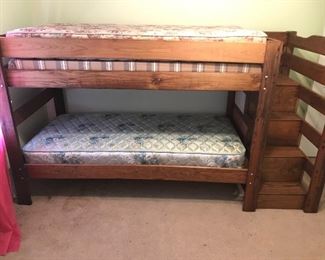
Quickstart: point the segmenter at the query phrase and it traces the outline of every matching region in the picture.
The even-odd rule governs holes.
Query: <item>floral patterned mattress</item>
[[[42,26],[21,28],[10,31],[6,33],[6,37],[30,37],[53,38],[80,38],[123,39],[156,40],[156,39],[167,40],[202,40],[242,42],[258,42],[265,43],[267,38],[266,34],[262,31],[243,29],[236,26],[227,27],[217,26],[192,26],[170,25],[140,25],[106,24],[51,24]]]
[[[6,33],[6,37],[30,37],[53,38],[83,38],[118,39],[163,40],[199,40],[237,42],[252,42],[265,43],[267,38],[266,34],[260,31],[242,29],[238,27],[202,26],[182,26],[160,25],[125,25],[103,24],[53,24],[44,26],[20,28]],[[174,72],[237,72],[242,73],[257,72],[261,72],[261,65],[251,64],[221,63],[175,62],[120,60],[59,60],[44,60],[22,59],[10,59],[8,69],[31,70],[90,70],[113,71],[131,71]]]
[[[245,159],[245,148],[228,118],[211,114],[170,114],[112,113],[84,113],[82,114],[69,114],[61,115],[51,122],[39,133],[23,147],[25,158],[28,163],[79,164],[102,164],[115,165],[138,164],[161,165],[178,165],[224,167],[233,168],[242,167]]]

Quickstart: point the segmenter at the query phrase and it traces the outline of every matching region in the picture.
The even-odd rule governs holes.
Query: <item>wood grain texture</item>
[[[299,142],[301,134],[300,131],[302,123],[301,121],[291,120],[270,120],[268,127],[267,134],[267,141],[268,145],[289,146],[297,146]]]
[[[31,99],[14,111],[13,115],[15,123],[17,126],[23,122],[30,116],[44,105],[53,98],[55,97],[56,93],[54,89],[46,89]]]
[[[31,178],[49,179],[135,179],[158,180],[192,181],[209,182],[234,183],[246,183],[247,169],[239,169],[207,167],[181,166],[155,165],[85,165],[63,164],[48,164],[44,165],[40,164],[26,164],[26,168]]]
[[[261,194],[258,196],[257,207],[257,208],[266,209],[302,209],[304,204],[305,199],[305,195],[269,195]]]
[[[325,37],[321,36],[311,36],[307,38],[305,38],[295,35],[291,35],[293,36],[289,36],[289,41],[294,47],[302,49],[320,54],[325,55]]]
[[[289,77],[288,75],[284,74],[279,74],[278,78],[277,76],[276,85],[279,86],[294,86],[298,87],[299,85],[299,83],[290,78]]]
[[[30,205],[32,203],[31,199],[29,183],[29,177],[24,167],[24,157],[21,149],[16,127],[14,120],[12,116],[12,110],[9,93],[4,76],[3,71],[2,64],[0,64],[0,116],[1,126],[3,133],[7,151],[13,179],[16,196],[17,203],[22,204]]]
[[[248,171],[244,201],[243,206],[243,211],[255,211],[257,206],[257,197],[261,182],[261,170],[260,172],[266,141],[266,134],[268,123],[273,86],[274,86],[279,71],[280,59],[282,51],[282,44],[280,41],[268,39],[267,43],[265,61],[263,68],[262,84],[260,89],[257,108],[254,128],[252,136],[252,140],[251,144]]]
[[[294,146],[267,146],[266,148],[264,157],[267,158],[304,158],[305,156],[304,154],[298,147]]]
[[[306,76],[311,79],[316,81],[324,85],[325,85],[325,66],[323,66],[317,63],[309,61],[294,55],[288,55],[289,64],[289,68],[297,72]]]
[[[302,177],[304,168],[305,158],[285,158],[287,157],[280,158],[275,158],[265,157],[263,161],[262,169],[263,181],[268,182],[300,182]]]
[[[18,87],[57,88],[57,87],[66,88],[101,88],[124,89],[137,89],[160,90],[237,90],[255,91],[259,89],[261,77],[261,74],[255,73],[208,73],[186,72],[121,72],[99,71],[56,71],[58,70],[48,71],[8,70],[7,74],[9,86]]]
[[[325,115],[325,98],[310,90],[302,86],[299,89],[299,98],[312,107],[321,113]]]
[[[280,195],[304,195],[307,193],[299,182],[264,182],[259,193],[262,194],[267,195],[271,195],[275,194]]]
[[[302,209],[304,204],[305,196],[305,192],[303,188],[300,183],[284,182],[264,182],[259,193],[257,205],[258,208],[262,208],[285,209]]]
[[[2,56],[6,57],[33,58],[72,58],[77,59],[81,58],[114,59],[156,60],[196,61],[227,62],[264,63],[265,44],[261,43],[249,43],[210,41],[193,41],[189,40],[171,41],[159,40],[99,39],[83,39],[33,38],[8,38],[0,37],[0,43],[2,50]]]
[[[277,85],[274,89],[274,94],[272,98],[271,109],[272,111],[277,112],[295,112],[297,108],[297,104],[298,98],[299,87],[295,86],[285,86]]]

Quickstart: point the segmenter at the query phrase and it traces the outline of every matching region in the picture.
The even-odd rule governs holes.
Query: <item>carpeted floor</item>
[[[23,239],[20,252],[7,255],[4,259],[39,260],[65,259],[70,260],[96,259],[115,260],[170,260],[249,259],[325,259],[325,204],[324,199],[319,214],[305,214],[301,211],[293,210],[259,210],[254,213],[242,212],[240,202],[234,201],[236,186],[217,184],[135,181],[45,181],[33,183],[33,206],[16,206]]]

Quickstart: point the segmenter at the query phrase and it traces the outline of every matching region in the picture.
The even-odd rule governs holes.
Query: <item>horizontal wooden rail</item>
[[[287,54],[289,66],[289,68],[308,77],[309,78],[318,82],[325,85],[325,66],[323,66],[317,63],[309,61],[294,55],[288,54]]]
[[[208,41],[202,41],[184,40],[176,41],[156,40],[104,39],[84,39],[66,38],[62,39],[58,38],[27,38],[1,37],[0,41],[2,56],[7,57],[48,59],[49,58],[69,58],[78,59],[82,58],[111,59],[161,60],[204,61],[250,63],[263,63],[265,54],[266,44],[249,42],[244,43],[236,42]]]
[[[301,86],[299,90],[299,95],[298,97],[303,101],[321,113],[325,115],[325,98],[310,90],[305,87]]]
[[[321,136],[321,134],[314,129],[310,124],[305,121],[302,123],[301,132],[312,144],[313,144],[318,148],[320,144]]]
[[[31,178],[50,179],[129,179],[165,180],[186,181],[199,181],[210,182],[233,183],[246,183],[247,169],[233,168],[198,167],[186,166],[134,165],[85,165],[63,164],[25,164],[26,168]]]
[[[56,89],[46,89],[34,97],[30,100],[14,111],[13,115],[15,123],[17,126],[27,119],[30,116],[49,101],[50,100],[55,97],[56,93]]]
[[[293,45],[295,47],[309,51],[324,55],[325,55],[325,37],[319,36],[311,36],[307,38],[305,38],[295,35],[291,35],[293,36],[289,36],[289,43]]]
[[[258,91],[261,83],[261,73],[212,73],[208,72],[204,73],[192,72],[128,72],[94,71],[81,71],[77,70],[71,71],[46,70],[42,71],[32,70],[6,70],[8,86],[13,87],[25,87],[48,88],[107,88],[107,87],[119,89],[140,89],[163,90],[235,90]]]

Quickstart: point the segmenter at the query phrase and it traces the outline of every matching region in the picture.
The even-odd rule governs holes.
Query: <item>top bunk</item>
[[[260,31],[242,29],[238,27],[143,25],[121,25],[103,24],[97,25],[81,24],[77,25],[67,24],[54,24],[45,26],[29,27],[13,30],[0,37],[1,56],[7,59],[7,65],[5,70],[8,86],[12,87],[71,88],[121,88],[169,90],[234,90],[257,91],[261,88],[262,70],[266,57],[268,40],[266,34]]]

